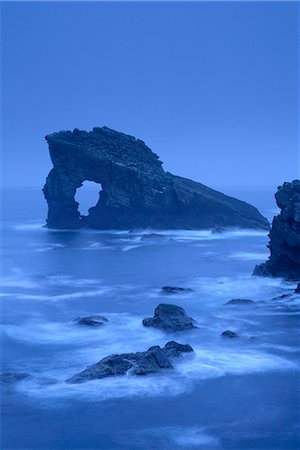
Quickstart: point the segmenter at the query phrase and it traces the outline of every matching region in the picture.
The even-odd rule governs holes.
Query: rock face
[[[112,376],[125,375],[129,370],[131,375],[144,375],[157,372],[163,369],[172,369],[173,367],[171,360],[179,357],[184,353],[188,353],[193,352],[192,346],[180,344],[174,341],[170,341],[162,348],[158,346],[150,347],[146,352],[131,353],[116,355],[112,355],[102,359],[97,363],[91,366],[67,380],[68,383],[82,383],[90,380],[103,378]]]
[[[168,331],[181,331],[189,329],[196,328],[194,324],[194,320],[188,316],[184,309],[175,305],[169,304],[159,304],[155,309],[153,318],[145,318],[142,323],[146,327],[150,327],[159,328]]]
[[[47,178],[43,191],[48,204],[48,213],[47,224],[48,228],[75,229],[83,226],[100,229],[128,229],[137,228],[176,229],[193,229],[223,227],[261,228],[268,229],[269,225],[267,221],[253,206],[213,190],[199,183],[164,172],[160,159],[142,141],[131,136],[103,127],[87,132],[76,129],[72,131],[63,131],[46,136],[53,166]],[[75,193],[85,180],[93,181],[102,185],[98,203],[90,209],[88,216],[81,216],[75,198]]]
[[[295,280],[300,280],[300,180],[295,180],[290,183],[285,183],[279,187],[275,197],[278,206],[281,210],[280,214],[274,217],[270,234],[270,241],[268,246],[270,250],[270,258],[264,263],[257,266],[254,271],[254,275],[265,276],[282,277]]]

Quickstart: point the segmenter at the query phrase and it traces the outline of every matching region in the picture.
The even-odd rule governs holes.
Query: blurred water
[[[1,296],[2,370],[28,372],[33,377],[3,390],[2,411],[2,449],[124,449],[271,449],[276,450],[300,448],[298,431],[300,405],[299,376],[299,295],[275,300],[278,295],[293,292],[294,284],[277,279],[251,277],[254,266],[267,258],[267,232],[236,229],[219,235],[206,230],[196,231],[164,231],[158,239],[141,239],[144,232],[107,232],[91,230],[69,231],[51,231],[43,228],[46,207],[40,193],[36,191],[14,191],[6,193],[2,209],[2,257]],[[81,385],[67,385],[64,380],[107,355],[120,352],[142,351],[153,345],[163,345],[171,339],[194,346],[195,355],[177,362],[174,370],[146,377],[120,377],[89,382]],[[183,307],[198,323],[199,328],[192,332],[169,334],[143,327],[141,322],[160,302],[173,303]],[[110,321],[99,329],[88,329],[76,326],[75,317],[91,314],[105,315]],[[183,295],[166,296],[159,293],[162,285],[189,287],[194,291]],[[260,198],[262,212],[274,210],[273,198],[252,193],[251,198]],[[250,298],[257,303],[249,306],[235,306],[223,305],[229,300],[236,297]],[[239,333],[240,339],[224,340],[219,336],[227,328]],[[46,384],[45,378],[58,380],[55,384]]]

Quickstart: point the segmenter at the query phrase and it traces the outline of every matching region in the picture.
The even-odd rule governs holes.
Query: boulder
[[[269,229],[268,221],[260,214],[256,208],[244,202],[228,196],[207,187],[200,183],[174,175],[164,170],[158,156],[141,140],[129,135],[104,127],[96,127],[91,131],[78,130],[57,132],[46,136],[53,167],[49,173],[43,190],[48,206],[47,228],[74,229],[82,227],[101,229],[200,229],[206,229],[214,227],[236,227]],[[90,208],[87,216],[80,215],[75,197],[76,190],[80,188],[86,179],[99,184],[99,201]]]
[[[250,299],[234,298],[236,299],[229,300],[229,301],[224,304],[228,305],[244,305],[256,303],[252,300]]]
[[[184,309],[178,306],[171,304],[159,304],[155,309],[153,318],[145,318],[142,323],[146,327],[151,327],[158,328],[162,329],[166,331],[181,331],[196,328],[194,320],[188,316]]]
[[[108,321],[108,319],[103,316],[99,315],[92,315],[94,316],[80,317],[76,318],[75,321],[76,321],[78,325],[84,325],[93,327],[97,327],[102,325]]]
[[[270,253],[269,259],[265,262],[255,267],[253,274],[259,276],[281,277],[292,280],[300,280],[300,180],[295,180],[290,183],[285,183],[279,187],[275,196],[277,204],[281,211],[273,220],[271,230],[269,235],[270,239],[268,246]]]
[[[225,232],[225,229],[221,227],[216,227],[211,230],[211,234],[221,234]]]
[[[239,337],[238,334],[230,330],[227,330],[221,333],[222,338],[223,337],[228,338],[235,338]]]
[[[300,281],[295,289],[295,293],[300,294]]]
[[[129,353],[112,355],[102,359],[97,363],[89,367],[83,371],[69,378],[66,382],[71,383],[82,383],[90,380],[106,378],[107,377],[124,375],[128,373],[130,374],[139,376],[158,372],[163,369],[172,369],[173,367],[172,360],[180,357],[185,353],[189,353],[193,352],[192,346],[180,344],[174,341],[170,341],[162,348],[158,346],[150,347],[146,352]]]

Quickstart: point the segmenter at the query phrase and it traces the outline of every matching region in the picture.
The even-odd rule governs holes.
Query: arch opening
[[[102,185],[93,181],[86,180],[81,187],[76,190],[75,199],[79,204],[79,213],[83,216],[88,216],[90,208],[95,206],[99,200],[99,196],[102,190]]]

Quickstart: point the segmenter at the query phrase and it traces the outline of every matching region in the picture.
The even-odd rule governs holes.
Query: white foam
[[[244,260],[252,260],[263,261],[267,259],[269,255],[268,253],[263,253],[245,252],[238,252],[234,253],[228,254],[229,258]]]

